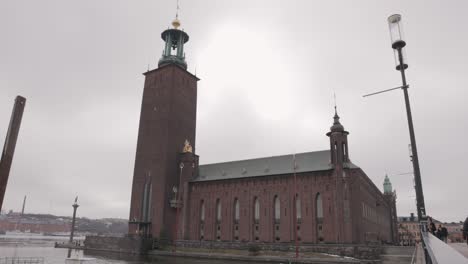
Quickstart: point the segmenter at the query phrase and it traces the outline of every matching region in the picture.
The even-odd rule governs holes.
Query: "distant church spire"
[[[179,4],[177,0],[177,7],[176,16],[172,23],[173,28],[165,30],[161,35],[161,37],[165,43],[165,47],[163,51],[162,56],[159,61],[158,64],[159,67],[169,64],[176,64],[180,66],[185,69],[187,69],[187,64],[185,60],[184,45],[189,39],[188,34],[181,30],[179,30],[181,23],[178,18],[179,8]]]

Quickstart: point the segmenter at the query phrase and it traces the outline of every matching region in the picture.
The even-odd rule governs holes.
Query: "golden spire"
[[[174,20],[172,22],[173,27],[176,29],[178,29],[178,26],[179,28],[181,24],[179,19],[178,18],[178,13],[180,8],[179,7],[179,0],[177,0],[176,16]]]

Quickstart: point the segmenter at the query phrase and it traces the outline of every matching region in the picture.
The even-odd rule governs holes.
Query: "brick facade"
[[[350,162],[348,144],[348,133],[339,122],[339,116],[335,113],[334,122],[327,135],[330,141],[329,158],[321,165],[299,173],[271,173],[267,176],[257,175],[217,178],[200,180],[200,168],[194,145],[192,151],[182,151],[184,140],[195,143],[197,83],[198,78],[176,64],[166,64],[146,74],[140,120],[131,202],[129,233],[165,239],[216,241],[235,241],[273,243],[291,242],[297,240],[303,243],[361,243],[371,241],[394,242],[396,211],[394,200],[384,196],[360,168]]]

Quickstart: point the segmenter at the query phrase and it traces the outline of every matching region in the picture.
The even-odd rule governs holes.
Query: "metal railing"
[[[426,264],[468,264],[468,259],[463,256],[463,255],[443,241],[436,237],[427,230],[427,222],[421,220],[421,231],[422,245],[424,250],[425,260]]]
[[[0,258],[0,264],[43,264],[44,262],[44,258],[42,257],[6,257],[4,258]]]
[[[415,245],[412,256],[411,263],[411,264],[415,264],[417,260],[418,245]]]

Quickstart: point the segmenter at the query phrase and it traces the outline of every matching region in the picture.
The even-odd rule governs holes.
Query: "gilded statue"
[[[184,144],[183,153],[192,153],[192,147],[189,141],[186,139]]]

